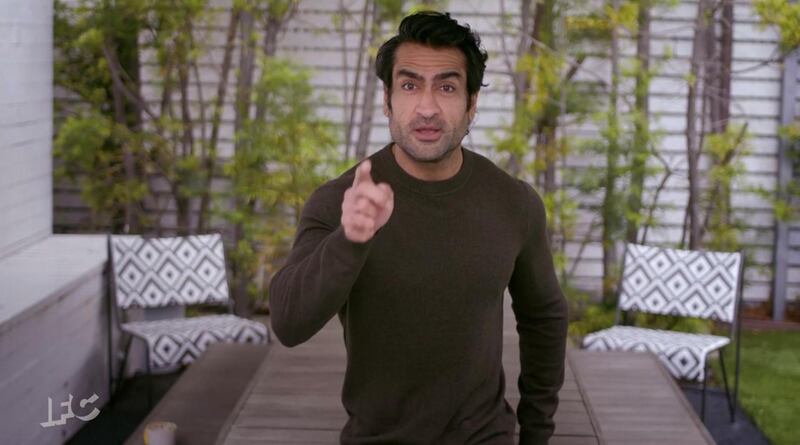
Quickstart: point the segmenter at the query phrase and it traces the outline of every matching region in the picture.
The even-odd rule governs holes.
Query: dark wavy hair
[[[392,75],[396,50],[399,45],[406,42],[417,43],[435,48],[450,47],[458,48],[464,55],[466,60],[467,92],[467,104],[470,108],[472,95],[478,92],[482,86],[486,86],[482,82],[488,56],[487,52],[480,47],[480,37],[466,25],[461,25],[447,13],[443,13],[431,11],[423,11],[405,17],[399,25],[398,34],[385,42],[378,50],[375,63],[376,74],[383,82],[386,88],[391,90],[392,84]]]

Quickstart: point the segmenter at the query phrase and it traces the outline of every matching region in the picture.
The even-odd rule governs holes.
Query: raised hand
[[[362,243],[370,240],[381,227],[385,225],[392,213],[394,204],[394,196],[391,187],[385,183],[375,184],[370,176],[371,164],[369,160],[364,160],[357,168],[352,186],[345,191],[342,206],[341,224],[348,240]]]

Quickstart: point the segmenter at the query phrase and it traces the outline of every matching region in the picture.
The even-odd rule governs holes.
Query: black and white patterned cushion
[[[614,326],[614,327],[587,335],[583,342],[583,348],[595,351],[606,351],[613,350],[622,351],[651,352],[656,355],[674,377],[690,380],[703,381],[706,357],[709,353],[728,344],[730,340],[726,337],[649,329],[629,326]]]
[[[189,364],[199,357],[209,344],[221,342],[230,343],[265,343],[268,339],[268,330],[263,324],[228,314],[218,315],[150,321],[129,322],[122,325],[122,329],[145,340],[150,350],[150,357],[151,365],[155,368],[170,366],[180,364]]]
[[[742,257],[740,253],[690,251],[632,244],[627,244],[619,295],[619,309],[623,311],[633,310],[639,312],[713,319],[729,323],[734,321],[737,300],[739,292]],[[673,376],[677,378],[702,381],[704,377],[705,363],[708,354],[728,344],[730,340],[726,337],[683,333],[624,326],[615,326],[587,335],[582,341],[583,348],[593,350],[649,351],[657,355]]]
[[[123,309],[135,307],[146,308],[207,303],[226,303],[229,297],[222,240],[220,234],[209,234],[180,237],[156,238],[146,238],[134,235],[116,235],[111,238],[111,252],[115,276],[114,285],[118,306]]]

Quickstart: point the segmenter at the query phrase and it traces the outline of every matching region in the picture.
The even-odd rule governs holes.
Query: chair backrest
[[[677,315],[717,320],[730,323],[734,320],[738,296],[741,290],[742,254],[738,252],[691,251],[633,244],[627,244],[619,293],[619,309],[637,311],[655,314]]]
[[[142,308],[149,308],[207,303],[223,304],[228,301],[229,296],[222,239],[219,234],[177,237],[147,238],[135,235],[110,235],[109,244],[113,274],[113,284],[118,307],[125,309],[137,307]]]

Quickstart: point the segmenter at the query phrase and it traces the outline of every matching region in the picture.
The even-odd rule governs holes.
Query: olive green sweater
[[[567,318],[566,305],[558,284],[546,238],[543,201],[529,185],[506,174],[485,157],[463,148],[464,160],[458,174],[444,181],[423,181],[410,176],[396,162],[389,145],[371,156],[373,181],[389,183],[394,191],[394,211],[387,223],[366,244],[348,241],[340,224],[342,196],[354,179],[354,168],[318,188],[307,200],[288,261],[271,281],[269,291],[272,328],[278,339],[288,347],[303,343],[316,333],[337,313],[344,329],[348,363],[341,400],[350,417],[341,434],[342,444],[410,443],[463,444],[483,443],[511,444],[518,418],[521,444],[546,443],[554,428],[552,419],[558,403],[557,393],[563,382]],[[502,357],[503,295],[508,286],[520,336],[521,375],[518,381],[521,397],[516,416],[504,397],[505,384]]]

